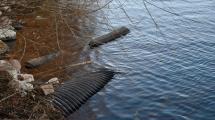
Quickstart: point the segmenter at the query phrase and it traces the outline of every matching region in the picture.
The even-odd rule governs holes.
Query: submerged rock
[[[16,21],[12,23],[12,25],[15,29],[16,30],[21,30],[23,28],[24,22],[25,21],[20,20],[18,21]]]
[[[26,68],[33,68],[38,67],[49,62],[50,62],[58,57],[61,53],[61,51],[59,51],[57,52],[52,53],[36,58],[34,58],[26,62]]]

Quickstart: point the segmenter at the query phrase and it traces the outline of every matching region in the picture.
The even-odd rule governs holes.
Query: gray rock
[[[0,38],[2,41],[6,41],[15,40],[16,38],[16,32],[15,31],[8,28],[2,28],[4,29],[0,29]]]
[[[25,24],[21,21],[16,21],[12,23],[12,27],[13,26],[15,30],[21,30],[23,28],[23,24]]]

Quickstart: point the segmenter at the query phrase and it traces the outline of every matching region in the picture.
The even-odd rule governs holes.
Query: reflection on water
[[[110,84],[102,91],[95,96],[79,111],[75,115],[73,119],[96,120],[213,120],[215,117],[215,73],[215,40],[215,23],[214,14],[215,2],[211,0],[206,0],[202,1],[198,0],[177,0],[165,1],[161,0],[145,1],[148,10],[144,6],[144,1],[136,1],[130,0],[123,1],[115,0],[110,6],[105,8],[104,12],[106,16],[106,20],[114,26],[119,26],[124,25],[129,26],[132,32],[127,36],[120,40],[103,46],[97,49],[90,57],[99,64],[104,64],[114,69],[124,72],[116,76]],[[96,33],[101,34],[103,29],[97,29]],[[87,112],[85,108],[91,109],[88,115],[83,114]],[[106,28],[105,24],[101,24],[99,28]],[[122,5],[125,10],[121,9]],[[154,17],[154,23],[152,19]],[[161,10],[161,8],[166,10]]]

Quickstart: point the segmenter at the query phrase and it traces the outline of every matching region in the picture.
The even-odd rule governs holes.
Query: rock
[[[20,76],[16,78],[19,78],[14,80],[13,80],[9,82],[9,86],[17,91],[23,96],[27,95],[27,92],[32,91],[34,88],[33,84],[29,83],[34,81],[34,79],[33,75],[29,74],[20,74],[16,76]]]
[[[8,81],[8,86],[19,92],[22,96],[25,96],[29,90],[30,91],[34,89],[34,88],[33,84],[30,83],[34,81],[34,79],[33,75],[29,74],[20,74],[21,65],[20,64],[18,60],[12,60],[8,61],[4,60],[0,60],[0,80]]]
[[[0,12],[0,17],[1,17],[3,13],[2,12],[1,10]]]
[[[0,19],[0,26],[1,30],[3,28],[8,28],[9,29],[12,23],[12,20],[8,18],[10,17],[5,16],[1,16]]]
[[[25,81],[29,83],[29,82],[33,82],[34,80],[34,79],[33,75],[29,74],[20,74],[20,75],[24,80]]]
[[[7,28],[2,28],[4,29],[0,29],[0,39],[4,41],[6,41],[15,40],[16,38],[16,32],[12,30]]]
[[[16,69],[16,68],[13,67],[8,61],[4,60],[0,60],[0,78],[3,79],[7,79],[11,81],[12,80],[17,80],[18,78],[17,77],[18,73]]]
[[[16,38],[16,32],[15,32],[13,27],[10,25],[12,25],[12,21],[6,16],[2,16],[1,18],[0,16],[0,40],[6,41],[9,40],[15,40]]]
[[[21,65],[19,61],[15,59],[12,59],[8,61],[6,60],[0,60],[0,71],[12,71],[10,70],[15,71],[16,70],[18,74],[21,68]]]
[[[17,91],[22,95],[20,96],[26,96],[27,94],[27,92],[32,91],[34,88],[32,84],[27,82],[24,80],[25,81],[14,80],[9,82],[9,86]]]
[[[21,65],[19,61],[15,59],[11,59],[13,60],[9,60],[9,62],[15,69],[16,67],[16,69],[20,74],[21,66]]]
[[[12,68],[11,64],[4,60],[0,60],[0,79],[3,80],[11,80],[14,78],[12,77],[11,76],[9,71],[13,70],[13,66]]]
[[[59,84],[59,79],[55,77],[51,79],[46,83],[51,84]]]
[[[16,30],[21,30],[23,28],[23,24],[25,24],[21,21],[16,21],[12,23],[12,25],[15,29]]]
[[[23,27],[23,25],[16,23],[17,24],[13,24],[13,26],[15,29],[16,30],[21,30]]]
[[[45,85],[41,85],[40,87],[45,95],[48,95],[54,93],[54,88],[52,84],[49,84]]]
[[[9,51],[9,48],[7,44],[5,44],[1,39],[0,42],[0,59],[1,57],[1,56],[5,54],[5,53]]]
[[[11,12],[11,10],[10,6],[3,6],[5,7],[1,7],[0,10],[4,12]]]

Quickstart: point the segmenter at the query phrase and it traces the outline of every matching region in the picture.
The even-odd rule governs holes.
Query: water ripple
[[[96,63],[107,65],[114,69],[118,69],[125,72],[116,76],[114,80],[102,91],[102,94],[94,96],[90,102],[91,106],[96,113],[98,120],[214,120],[215,116],[215,62],[215,43],[214,39],[215,35],[214,29],[215,25],[214,17],[215,13],[213,9],[215,4],[213,0],[154,0],[150,2],[162,8],[176,12],[182,16],[175,16],[153,7],[154,6],[148,6],[152,13],[151,13],[160,26],[160,30],[166,35],[164,36],[158,31],[145,10],[142,2],[128,0],[124,3],[127,14],[138,23],[135,25],[130,25],[128,21],[120,19],[114,19],[113,14],[108,14],[113,25],[127,25],[131,27],[132,34],[116,41],[103,46],[90,56]],[[111,4],[108,9],[117,12],[121,9],[111,9]],[[105,110],[99,108],[97,104],[101,103]],[[122,11],[118,18],[125,18]],[[117,7],[117,2],[112,2],[113,6]],[[195,22],[189,19],[192,19],[199,22]]]

